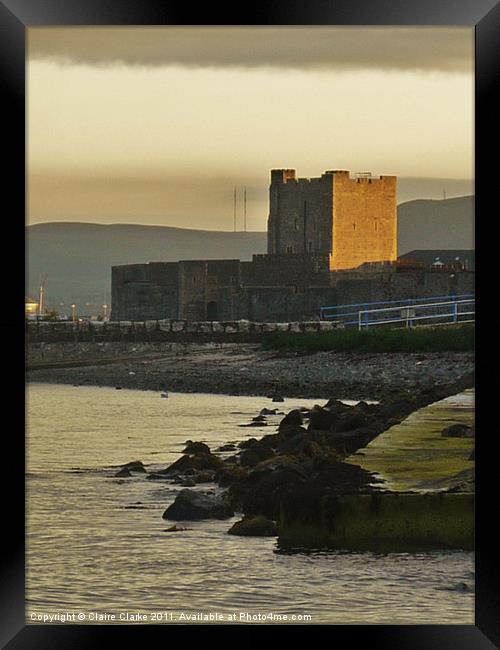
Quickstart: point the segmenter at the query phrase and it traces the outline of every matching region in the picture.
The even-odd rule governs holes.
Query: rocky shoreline
[[[474,370],[474,353],[389,353],[367,354],[324,352],[304,355],[263,351],[259,345],[243,344],[181,344],[59,343],[55,344],[31,344],[28,349],[27,381],[117,387],[144,390],[266,396],[280,394],[289,397],[327,397],[334,395],[340,399],[389,399],[391,395],[401,389],[422,391],[437,386],[443,386],[467,377],[471,378]],[[88,364],[71,368],[56,365],[69,362]],[[97,359],[101,365],[88,365]]]

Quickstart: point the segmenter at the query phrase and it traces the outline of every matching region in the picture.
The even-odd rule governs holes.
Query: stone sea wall
[[[293,490],[281,500],[280,547],[309,547],[348,548],[352,550],[368,550],[382,552],[407,552],[429,548],[451,548],[472,550],[474,546],[474,493],[457,494],[451,493],[393,493],[334,495],[312,490],[305,495]]]
[[[331,331],[340,325],[325,321],[311,321],[279,323],[275,322],[251,322],[247,320],[227,321],[211,321],[193,322],[185,320],[163,319],[165,320],[147,320],[143,322],[128,321],[104,322],[95,321],[89,322],[70,322],[26,321],[26,336],[28,342],[85,341],[164,341],[197,342],[215,341],[222,342],[259,342],[268,334],[276,332],[291,332],[296,334],[323,331]]]

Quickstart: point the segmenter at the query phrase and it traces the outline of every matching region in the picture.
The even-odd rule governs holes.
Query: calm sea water
[[[438,623],[471,624],[474,620],[474,562],[472,553],[452,552],[383,555],[367,553],[327,552],[280,553],[274,538],[242,538],[225,534],[235,520],[186,522],[186,532],[165,532],[170,525],[161,515],[181,487],[146,480],[140,474],[126,480],[114,479],[115,465],[141,459],[148,468],[163,467],[177,458],[187,439],[206,441],[212,447],[254,436],[259,437],[274,429],[239,428],[264,407],[280,406],[284,411],[325,401],[290,399],[275,405],[265,398],[175,393],[163,400],[158,393],[105,388],[30,384],[28,389],[27,474],[27,586],[26,615],[28,623],[46,620],[81,623],[133,621],[141,613],[141,623],[180,623],[213,621],[217,622],[370,623],[385,624]],[[205,491],[212,489],[207,485],[195,488]]]

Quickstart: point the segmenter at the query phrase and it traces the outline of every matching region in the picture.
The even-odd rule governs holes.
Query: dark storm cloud
[[[191,67],[228,67],[251,68],[266,67],[313,70],[318,69],[352,69],[417,70],[453,72],[471,71],[473,59],[473,32],[471,28],[387,28],[357,27],[327,28],[323,27],[269,28],[248,27],[128,28],[33,28],[29,29],[29,55],[31,60],[52,60],[60,63],[87,64],[96,66],[123,65],[153,67],[167,65],[179,65]]]

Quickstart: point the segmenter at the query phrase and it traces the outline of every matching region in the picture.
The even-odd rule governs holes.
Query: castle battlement
[[[268,224],[268,254],[293,255],[298,254],[329,255],[331,270],[354,268],[366,262],[394,261],[397,257],[397,237],[396,176],[373,177],[370,171],[351,174],[350,170],[330,170],[315,178],[298,178],[294,169],[271,170],[270,205]]]

